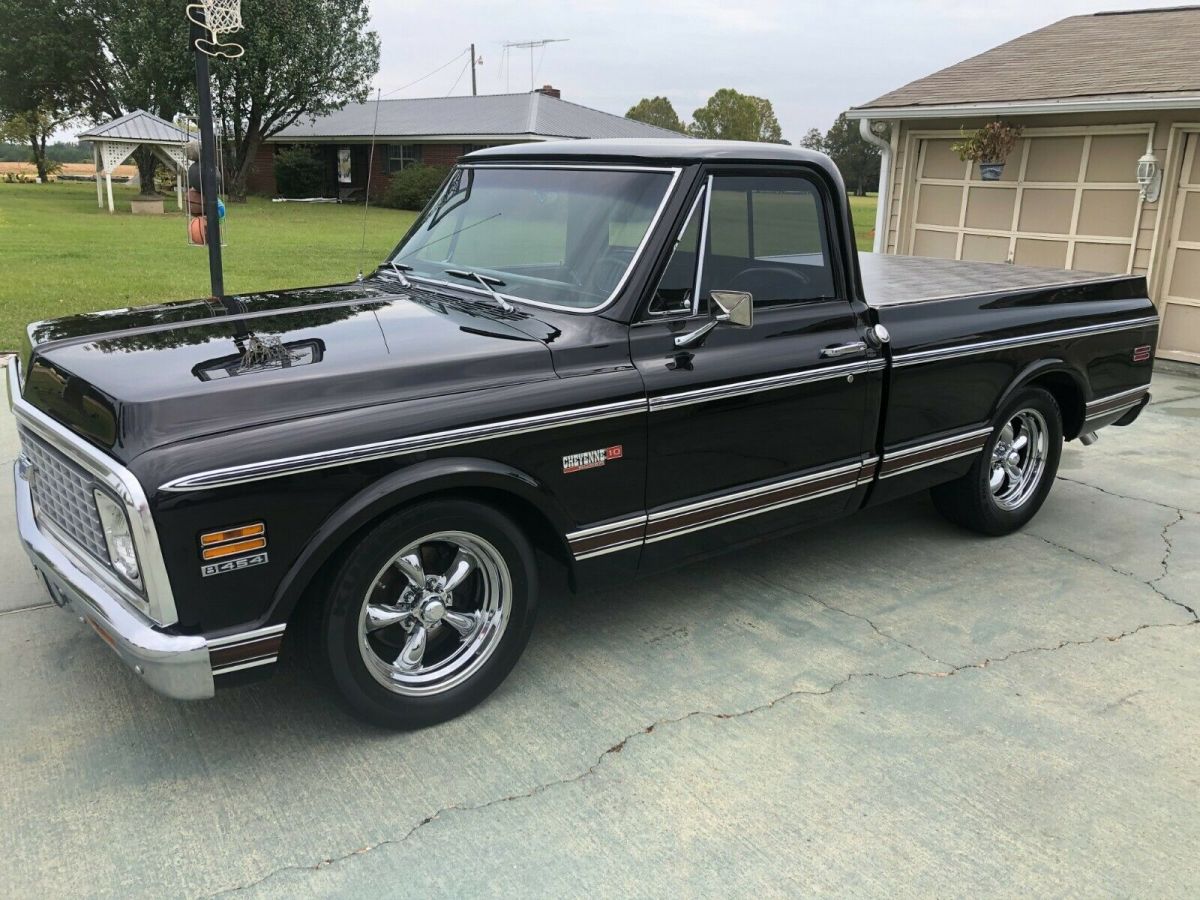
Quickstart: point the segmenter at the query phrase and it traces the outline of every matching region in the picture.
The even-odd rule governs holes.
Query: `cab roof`
[[[517,160],[540,161],[560,160],[573,163],[592,162],[632,162],[640,164],[687,164],[713,161],[728,162],[761,162],[808,163],[828,169],[831,165],[829,158],[821,153],[782,144],[736,141],[702,140],[681,137],[644,139],[595,139],[548,141],[505,145],[481,149],[462,157],[467,162],[512,161]]]

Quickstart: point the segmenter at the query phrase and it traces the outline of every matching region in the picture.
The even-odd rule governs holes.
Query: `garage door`
[[[1000,182],[979,181],[977,164],[960,161],[950,148],[954,138],[923,138],[919,148],[914,221],[910,251],[913,255],[1001,262],[1105,272],[1131,272],[1142,203],[1136,181],[1136,160],[1145,152],[1149,129],[1028,132],[1008,159]]]
[[[1187,136],[1168,253],[1161,310],[1162,320],[1159,344],[1159,355],[1191,362],[1200,362],[1200,135],[1192,133]]]

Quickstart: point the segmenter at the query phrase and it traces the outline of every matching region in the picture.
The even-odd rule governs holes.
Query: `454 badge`
[[[609,447],[570,454],[563,457],[563,473],[568,474],[604,466],[608,462],[623,458],[623,445],[615,445]]]

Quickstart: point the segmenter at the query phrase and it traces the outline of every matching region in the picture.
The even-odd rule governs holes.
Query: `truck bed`
[[[1089,272],[1018,266],[1008,264],[890,255],[863,252],[858,255],[866,302],[873,307],[893,306],[1027,289],[1066,286],[1109,281],[1127,276]]]

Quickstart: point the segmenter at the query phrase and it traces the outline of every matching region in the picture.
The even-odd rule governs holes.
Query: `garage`
[[[1182,163],[1171,231],[1161,308],[1163,323],[1159,349],[1160,356],[1191,362],[1200,362],[1200,132],[1192,131],[1184,135]]]
[[[1200,56],[1200,6],[1106,12],[1068,17],[899,87],[846,113],[880,151],[881,200],[876,221],[875,252],[987,261],[1144,276],[1162,321],[1156,355],[1161,359],[1200,365]],[[998,181],[982,181],[978,162],[962,161],[950,148],[958,139],[996,121],[1022,130]]]
[[[951,148],[957,136],[938,134],[919,137],[914,219],[909,254],[1107,272],[1131,272],[1143,203],[1135,177],[1137,159],[1144,153],[1153,133],[1150,126],[1128,129],[1102,128],[1029,130],[1007,162],[1000,181],[981,181],[975,163],[961,161]]]

